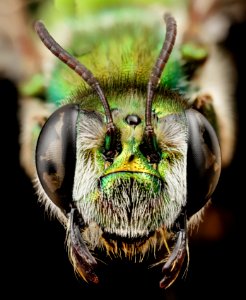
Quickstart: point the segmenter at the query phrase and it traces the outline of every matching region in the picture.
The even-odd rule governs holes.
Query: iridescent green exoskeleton
[[[165,27],[161,16],[149,8],[123,7],[109,9],[85,20],[71,22],[73,30],[66,50],[55,41],[40,20],[35,23],[35,30],[44,44],[58,59],[49,79],[46,96],[52,105],[52,113],[41,129],[36,146],[36,168],[37,174],[36,185],[41,199],[64,225],[67,231],[69,255],[76,270],[86,281],[96,283],[100,281],[96,271],[99,262],[106,258],[130,260],[140,263],[148,257],[149,265],[163,265],[160,286],[166,288],[174,282],[188,256],[188,226],[199,221],[199,213],[211,197],[219,180],[221,168],[221,155],[218,126],[213,107],[206,97],[199,97],[199,82],[192,81],[193,75],[209,56],[206,46],[179,40],[176,47],[176,37],[179,30],[174,16],[163,11]]]

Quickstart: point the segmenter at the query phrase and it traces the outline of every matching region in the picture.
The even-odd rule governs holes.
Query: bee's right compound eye
[[[49,118],[43,127],[39,136],[36,149],[36,167],[39,180],[46,194],[54,204],[65,212],[69,212],[72,201],[72,193],[75,169],[76,157],[76,126],[79,113],[79,109],[78,105],[68,104],[55,111]]]

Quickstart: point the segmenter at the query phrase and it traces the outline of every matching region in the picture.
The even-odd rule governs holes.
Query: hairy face
[[[106,161],[103,153],[105,130],[100,114],[92,112],[81,113],[77,127],[77,151],[73,193],[73,201],[81,214],[87,227],[84,233],[84,238],[92,249],[98,246],[106,246],[108,238],[116,241],[120,238],[125,238],[131,244],[130,240],[144,240],[147,244],[149,239],[157,232],[163,232],[172,226],[186,202],[186,167],[187,145],[187,129],[184,116],[177,108],[174,113],[170,113],[170,104],[163,104],[162,114],[158,113],[158,107],[156,107],[155,124],[155,129],[160,159],[159,163],[151,163],[145,148],[143,137],[144,127],[144,107],[136,103],[137,99],[133,96],[125,101],[125,107],[121,107],[114,110],[114,122],[118,130],[117,141],[119,150],[111,161]],[[126,120],[128,116],[137,116],[138,123],[128,124]],[[131,109],[128,108],[131,99]]]

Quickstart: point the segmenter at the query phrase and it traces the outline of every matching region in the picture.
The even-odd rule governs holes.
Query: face
[[[151,253],[151,264],[164,263],[162,270],[164,276],[160,283],[160,287],[168,287],[178,276],[187,253],[187,219],[205,204],[215,189],[220,173],[220,152],[218,140],[212,127],[202,115],[189,107],[186,100],[177,93],[158,85],[163,69],[173,48],[176,32],[176,22],[171,16],[167,15],[165,19],[167,26],[167,33],[162,49],[150,76],[147,89],[143,89],[143,82],[132,82],[123,77],[117,82],[102,82],[102,87],[90,71],[56,43],[49,34],[42,23],[37,22],[35,26],[40,38],[49,49],[87,82],[94,91],[83,89],[71,97],[69,104],[62,106],[52,114],[42,129],[36,147],[37,185],[42,199],[66,226],[69,254],[76,271],[87,281],[99,282],[94,269],[102,258],[100,252],[112,257],[140,262]]]
[[[117,97],[118,104],[114,98],[110,106],[115,107],[112,112],[114,123],[117,129],[116,148],[114,155],[109,159],[105,150],[105,140],[106,130],[102,114],[95,112],[81,111],[78,118],[77,126],[76,155],[76,163],[73,192],[73,202],[83,217],[87,227],[84,237],[91,246],[104,246],[109,247],[108,240],[116,241],[124,238],[130,245],[132,240],[146,242],[155,235],[156,231],[164,232],[166,229],[170,229],[186,202],[186,168],[187,146],[187,125],[181,102],[176,99],[163,99],[159,97],[153,107],[153,120],[160,159],[158,163],[152,163],[144,138],[144,116],[145,108],[143,95],[131,94]],[[119,248],[115,246],[110,251],[114,252]]]

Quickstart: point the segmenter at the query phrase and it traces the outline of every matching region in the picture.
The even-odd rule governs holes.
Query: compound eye
[[[221,169],[221,153],[218,139],[214,129],[205,117],[197,111],[191,109],[186,111],[189,133],[187,167],[187,186],[188,198],[187,203],[188,213],[191,215],[198,211],[209,199],[213,193],[219,180]]]
[[[72,104],[68,104],[58,109],[52,114],[44,125],[38,139],[36,149],[36,167],[39,180],[46,194],[54,204],[65,212],[69,212],[72,201],[72,193],[75,169],[76,157],[76,127],[79,110],[79,106]]]

